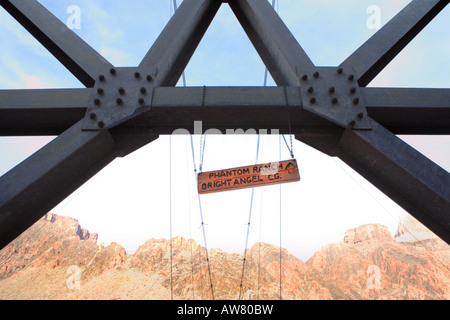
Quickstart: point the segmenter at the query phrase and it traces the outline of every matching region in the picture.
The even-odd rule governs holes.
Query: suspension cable
[[[242,275],[241,278],[239,296],[239,300],[241,300],[241,298],[243,287],[243,283],[245,270],[246,260],[246,256],[247,252],[249,235],[250,231],[251,224],[251,220],[253,208],[253,204],[254,194],[255,188],[252,188],[251,192],[251,196],[249,214],[248,222],[247,227],[247,232],[245,245],[243,261]],[[255,163],[256,164],[257,164],[259,159],[260,141],[260,135],[258,135],[256,156]]]
[[[279,273],[280,293],[280,300],[282,300],[282,186],[280,183],[279,188],[279,214],[280,218],[279,219],[280,223],[279,236],[279,243],[280,241],[279,248],[280,248],[279,257],[280,271],[279,269],[280,275]],[[279,137],[279,158],[281,162],[281,137]]]
[[[210,281],[210,285],[212,300],[214,300],[214,292],[212,278],[210,263],[208,252],[208,248],[206,238],[205,225],[203,215],[202,207],[201,198],[199,194],[197,194],[201,223],[203,238],[205,249],[205,254],[207,263],[207,267]],[[196,179],[197,181],[197,169],[195,160],[194,145],[192,135],[190,136],[191,144],[192,155],[194,170]]]
[[[172,137],[170,134],[169,139],[169,210],[170,232],[170,276],[171,296],[171,300],[173,300],[173,243],[172,222]]]

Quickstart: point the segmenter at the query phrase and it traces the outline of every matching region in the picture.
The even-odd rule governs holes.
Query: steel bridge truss
[[[194,134],[194,122],[201,120],[203,132],[213,128],[223,132],[227,129],[277,129],[283,134],[293,133],[297,139],[332,157],[338,157],[364,177],[445,241],[450,244],[450,174],[400,139],[395,134],[450,135],[450,89],[402,88],[370,88],[366,87],[404,47],[448,4],[450,0],[414,0],[381,29],[337,67],[319,67],[314,64],[267,1],[257,0],[185,0],[139,65],[132,68],[115,67],[35,0],[3,0],[0,4],[78,79],[85,85],[86,89],[0,90],[0,136],[23,136],[46,135],[58,137],[0,178],[0,250],[116,158],[125,156],[158,138],[182,128]],[[190,59],[219,8],[225,1],[229,4],[275,81],[278,87],[175,87]]]

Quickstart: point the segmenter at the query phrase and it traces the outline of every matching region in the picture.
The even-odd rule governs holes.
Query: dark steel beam
[[[440,167],[377,123],[373,120],[373,130],[346,130],[338,143],[332,152],[383,192],[442,239],[450,244],[450,173]]]
[[[0,178],[0,250],[7,245],[49,211],[73,192],[110,162],[118,156],[120,150],[116,148],[115,142],[108,131],[96,132],[81,132],[81,121]]]
[[[159,87],[154,89],[154,94],[151,105],[151,112],[142,117],[128,121],[123,127],[138,128],[143,131],[164,134],[169,134],[178,129],[185,128],[193,133],[195,121],[203,120],[202,127],[205,131],[213,128],[218,129],[225,133],[227,129],[279,130],[285,134],[291,133],[295,134],[332,126],[328,121],[303,110],[303,103],[298,87],[170,87]],[[0,90],[0,136],[57,135],[63,132],[84,117],[92,89],[48,89],[44,90]],[[369,116],[394,134],[450,134],[450,89],[382,88],[362,88],[362,94]]]
[[[442,135],[450,134],[450,89],[388,88],[362,88],[362,92],[369,116],[394,134],[435,135],[433,134]]]
[[[14,136],[43,135],[57,136],[65,131],[79,121],[84,118],[86,111],[86,107],[93,89],[57,89],[33,90],[27,89],[25,90],[0,90],[0,136]]]
[[[36,0],[5,0],[0,2],[4,9],[7,11],[73,74],[77,79],[87,87],[93,87],[97,76],[100,69],[111,65],[105,59]]]
[[[313,63],[272,7],[268,1],[254,0],[237,0],[229,2],[230,6],[271,74],[278,86],[299,86],[299,74],[305,74],[312,73],[315,67]]]
[[[175,86],[181,76],[187,65],[222,3],[221,1],[199,0],[184,0],[170,21],[142,61],[139,66],[144,72],[149,72],[156,68],[157,72],[156,86]]]
[[[414,0],[400,12],[389,22],[342,63],[341,68],[352,67],[356,71],[359,84],[363,87],[367,86],[423,29],[434,19],[449,2],[449,0]]]
[[[299,130],[308,130],[305,128],[334,126],[330,122],[303,110],[299,87],[179,87],[175,88],[167,87],[159,87],[154,90],[153,100],[150,112],[138,118],[133,119],[123,125],[123,127],[148,128],[161,134],[172,134],[176,129],[178,133],[200,134],[212,129],[220,130],[223,134],[240,129],[246,131],[252,129],[257,132],[268,130],[269,135],[273,129],[285,134]],[[201,128],[194,127],[195,121],[201,121]]]

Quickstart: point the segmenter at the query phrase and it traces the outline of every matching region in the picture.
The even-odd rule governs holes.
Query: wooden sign
[[[300,181],[300,176],[296,159],[286,161],[276,162],[229,169],[208,172],[198,173],[198,194],[204,194],[242,189],[278,184]]]

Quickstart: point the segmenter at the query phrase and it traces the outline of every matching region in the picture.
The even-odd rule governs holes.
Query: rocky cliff
[[[219,249],[208,250],[208,262],[205,249],[193,240],[181,238],[148,240],[133,255],[129,255],[119,244],[113,243],[107,247],[97,244],[97,236],[82,228],[75,219],[48,214],[12,243],[0,252],[0,299],[170,299],[172,295],[176,299],[279,299],[281,295],[285,299],[450,299],[450,247],[435,236],[420,240],[396,241],[415,229],[409,224],[398,230],[394,239],[385,226],[374,224],[365,225],[346,232],[342,242],[326,245],[306,262],[301,261],[283,249],[266,243],[257,243],[246,252],[244,265],[244,255],[226,253]]]

